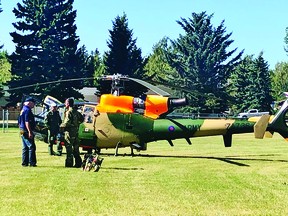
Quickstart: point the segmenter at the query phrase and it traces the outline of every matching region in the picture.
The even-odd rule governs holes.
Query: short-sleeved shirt
[[[32,131],[35,130],[35,125],[36,127],[34,116],[32,112],[30,107],[28,106],[23,106],[23,107],[20,113],[19,120],[19,128],[24,131],[27,132],[28,132],[27,128],[26,127],[25,122],[29,122],[30,127]]]

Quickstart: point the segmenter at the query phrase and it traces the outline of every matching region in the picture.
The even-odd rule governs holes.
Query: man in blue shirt
[[[35,104],[35,100],[33,98],[29,97],[23,102],[23,107],[20,113],[19,120],[19,124],[20,132],[22,140],[22,166],[25,167],[29,165],[34,167],[38,166],[35,164],[37,163],[36,156],[36,146],[35,144],[33,131],[35,130],[35,121],[34,116],[31,109],[33,108]]]

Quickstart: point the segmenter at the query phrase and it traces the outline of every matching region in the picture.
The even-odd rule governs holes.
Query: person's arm
[[[30,125],[28,121],[25,121],[25,125],[28,132],[28,138],[32,139],[31,138],[33,137],[33,133],[31,129]]]
[[[72,120],[73,116],[72,111],[68,111],[65,115],[66,115],[61,125],[60,126],[61,128],[65,128],[73,126],[72,125]]]

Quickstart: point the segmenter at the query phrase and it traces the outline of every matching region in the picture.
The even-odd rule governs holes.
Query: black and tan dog
[[[104,158],[102,158],[97,154],[85,154],[84,157],[83,164],[82,162],[82,167],[83,171],[89,171],[94,170],[94,172],[98,172],[100,170],[102,162],[103,162]]]

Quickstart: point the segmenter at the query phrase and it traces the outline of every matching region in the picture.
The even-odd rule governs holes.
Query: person
[[[29,166],[35,167],[37,166],[36,153],[36,148],[33,131],[35,130],[35,125],[36,127],[34,116],[31,109],[35,107],[35,100],[31,97],[29,97],[24,101],[22,111],[21,109],[20,115],[18,120],[22,142],[22,166],[25,167]]]
[[[48,152],[50,155],[54,155],[61,156],[62,154],[62,146],[59,141],[58,143],[57,141],[57,152],[54,152],[53,150],[53,146],[57,140],[57,137],[59,133],[60,124],[62,123],[61,117],[58,110],[57,109],[57,105],[54,103],[53,102],[50,106],[50,110],[47,114],[44,119],[44,122],[48,129]]]
[[[75,163],[74,167],[80,168],[82,165],[82,160],[80,156],[79,147],[79,143],[78,132],[80,123],[84,122],[84,117],[77,110],[74,106],[74,100],[73,98],[69,98],[65,100],[65,107],[64,118],[62,123],[60,126],[60,130],[65,132],[64,133],[64,140],[67,154],[65,162],[65,167],[73,167],[73,156],[75,159]]]

